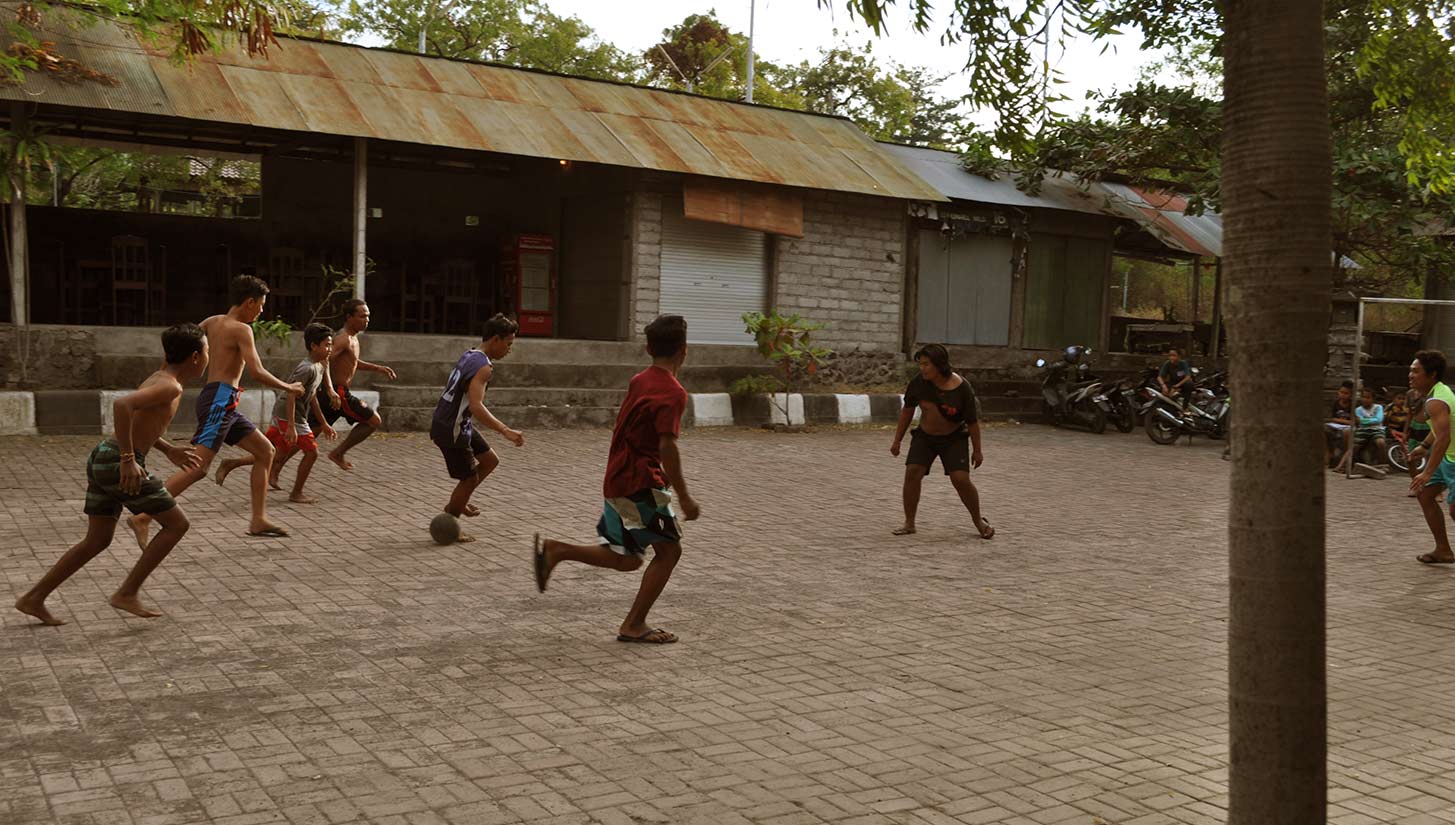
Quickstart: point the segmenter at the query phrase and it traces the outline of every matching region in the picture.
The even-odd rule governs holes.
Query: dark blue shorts
[[[237,410],[242,390],[219,382],[211,382],[204,387],[197,401],[198,430],[190,442],[214,453],[218,452],[223,444],[235,445],[256,430],[256,426],[245,416]]]

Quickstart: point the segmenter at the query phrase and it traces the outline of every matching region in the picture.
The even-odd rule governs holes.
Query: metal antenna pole
[[[751,104],[754,100],[755,58],[753,45],[755,24],[755,10],[756,0],[750,0],[750,25],[748,35],[746,73],[746,90],[745,101]]]

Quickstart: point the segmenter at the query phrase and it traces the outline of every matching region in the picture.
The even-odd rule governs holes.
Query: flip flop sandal
[[[618,642],[652,644],[668,644],[678,642],[678,637],[667,631],[653,628],[637,636],[632,636],[620,633],[616,638]]]
[[[250,531],[246,534],[251,537],[262,537],[277,538],[290,537],[288,531],[282,528],[276,527],[271,527],[264,530],[255,532]]]
[[[1455,558],[1449,559],[1440,559],[1429,553],[1425,553],[1416,557],[1417,561],[1423,564],[1433,565],[1448,564],[1455,564]]]
[[[982,516],[981,521],[984,523],[985,527],[989,529],[989,534],[981,533],[979,534],[983,541],[993,539],[996,533],[988,518]]]
[[[912,529],[906,529],[902,527],[892,531],[892,535],[899,536],[912,535],[916,533],[916,530]]]
[[[534,535],[533,558],[533,568],[535,581],[538,592],[545,593],[548,579],[545,556],[541,546],[540,533]]]

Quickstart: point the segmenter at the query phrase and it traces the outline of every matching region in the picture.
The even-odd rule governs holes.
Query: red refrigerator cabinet
[[[554,336],[557,280],[554,256],[554,240],[551,235],[523,234],[513,237],[505,246],[502,267],[509,298],[516,314],[520,335]]]

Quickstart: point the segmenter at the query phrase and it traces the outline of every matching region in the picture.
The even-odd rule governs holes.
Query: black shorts
[[[926,433],[919,427],[911,432],[911,443],[905,465],[919,465],[929,469],[938,457],[946,475],[959,471],[970,471],[970,439],[968,430],[964,429],[945,435],[933,435]]]
[[[492,450],[482,435],[477,431],[472,430],[467,446],[462,446],[457,442],[445,442],[434,440],[445,460],[449,476],[453,479],[463,480],[476,473],[479,465],[479,458]]]
[[[321,389],[316,393],[319,403],[319,407],[326,422],[331,426],[341,417],[346,418],[354,424],[367,424],[376,413],[371,406],[357,397],[350,394],[346,387],[338,387],[337,391],[340,398],[340,409],[334,409],[330,407],[327,393]]]

